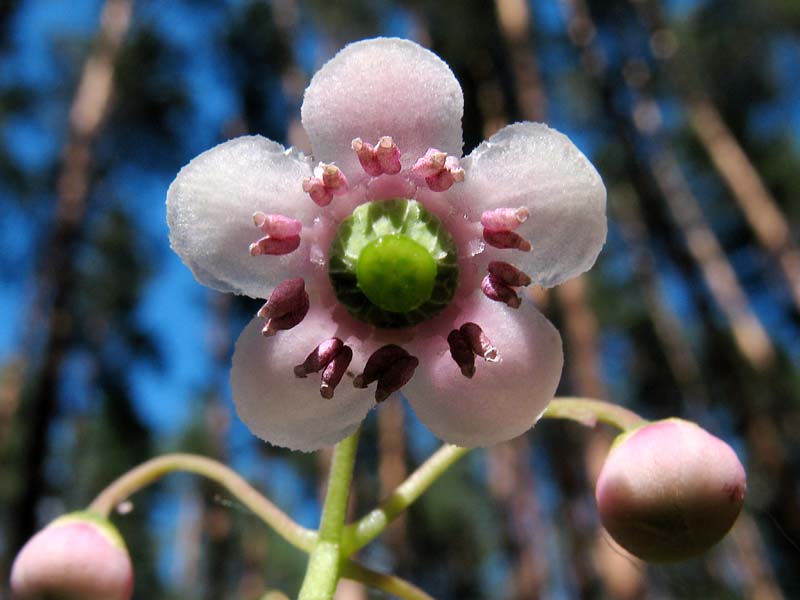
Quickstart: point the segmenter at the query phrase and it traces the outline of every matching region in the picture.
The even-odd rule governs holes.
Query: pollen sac
[[[282,330],[290,329],[300,323],[305,318],[310,306],[309,297],[305,289],[305,283],[302,277],[283,281],[275,288],[266,302],[257,313],[257,317],[266,318],[267,322],[262,331],[263,335],[270,336]]]
[[[603,525],[619,544],[638,557],[651,562],[666,562],[682,560],[704,552],[721,539],[733,525],[743,505],[746,483],[744,469],[732,449],[722,441],[693,423],[679,419],[669,419],[648,424],[621,435],[615,442],[598,478],[596,489],[597,506]]]
[[[266,214],[262,212],[256,212],[253,216],[254,224],[267,235],[250,245],[249,251],[252,256],[269,255],[282,255],[291,253],[299,247],[300,241],[299,235],[302,229],[302,223],[298,220],[289,218],[282,215]]]
[[[314,177],[308,177],[304,179],[302,185],[304,190],[316,204],[322,207],[329,205],[334,196],[342,195],[349,191],[349,185],[347,179],[340,169],[334,165],[321,163],[314,170]]]
[[[490,362],[496,362],[499,358],[498,351],[486,335],[478,324],[471,322],[466,322],[458,330],[468,343],[472,352]]]
[[[356,388],[366,388],[369,384],[378,381],[375,397],[376,402],[380,403],[408,382],[419,364],[419,360],[401,347],[393,344],[389,344],[381,347],[372,354],[365,365],[363,373],[355,377],[353,383]]]
[[[475,373],[475,356],[468,341],[460,330],[453,329],[448,336],[447,340],[451,356],[459,367],[463,375],[468,378],[472,378]]]
[[[340,382],[352,359],[353,355],[352,349],[344,344],[342,340],[334,337],[322,342],[310,353],[302,364],[294,367],[295,376],[299,378],[305,378],[308,374],[322,371],[320,393],[322,397],[328,399],[332,398],[336,387]]]
[[[481,216],[481,223],[484,228],[490,231],[512,231],[527,220],[529,216],[529,212],[524,206],[516,209],[506,208],[501,208],[483,212]]]
[[[491,246],[500,249],[516,249],[525,252],[530,252],[532,248],[530,243],[518,234],[512,231],[492,231],[484,228],[483,237],[485,242]]]
[[[399,148],[391,136],[383,136],[374,147],[371,143],[364,142],[361,138],[355,138],[352,142],[351,146],[356,153],[360,163],[365,172],[374,177],[384,174],[393,175],[399,173],[402,169],[400,158],[401,154]]]
[[[532,282],[531,278],[526,274],[512,265],[508,263],[500,261],[491,261],[488,266],[488,271],[494,278],[511,287],[524,287],[530,285]]]
[[[519,296],[512,287],[507,285],[490,273],[484,277],[481,283],[481,289],[485,296],[494,301],[502,302],[513,308],[517,308],[521,305],[521,300]]]
[[[424,180],[428,188],[437,192],[447,191],[454,183],[463,181],[465,175],[457,157],[448,155],[444,152],[434,148],[430,148],[423,157],[419,158],[412,167],[412,173],[416,178]]]

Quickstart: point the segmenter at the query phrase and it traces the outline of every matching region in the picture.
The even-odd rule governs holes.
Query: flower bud
[[[598,478],[596,489],[597,506],[603,526],[619,544],[639,558],[652,562],[665,562],[682,560],[706,551],[729,531],[742,508],[746,484],[745,472],[733,450],[724,442],[693,423],[675,418],[652,423],[621,435],[615,442]]]
[[[118,532],[108,520],[88,512],[76,512],[58,518],[31,538],[16,557],[11,574],[11,586],[14,598],[20,600],[48,598],[67,600],[128,600],[132,596],[133,574],[131,562],[123,540]]]

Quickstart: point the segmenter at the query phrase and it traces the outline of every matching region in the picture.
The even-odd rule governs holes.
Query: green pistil
[[[368,202],[358,207],[353,214],[342,222],[330,249],[329,276],[337,297],[356,318],[379,327],[393,328],[411,326],[428,319],[450,304],[458,282],[457,249],[452,239],[439,220],[415,201],[403,199]]]

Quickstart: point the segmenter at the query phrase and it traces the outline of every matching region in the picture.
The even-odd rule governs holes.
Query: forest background
[[[568,134],[599,168],[609,190],[609,238],[598,264],[589,274],[551,291],[532,290],[531,295],[564,335],[566,359],[560,393],[610,399],[654,419],[678,414],[695,420],[733,445],[750,476],[745,511],[727,540],[699,559],[671,566],[648,566],[621,551],[599,527],[591,488],[610,442],[610,431],[547,421],[515,441],[471,453],[362,556],[367,563],[408,578],[438,598],[800,598],[800,247],[800,4],[795,0],[523,0],[405,1],[243,0],[2,0],[0,12],[0,599],[15,552],[32,533],[55,516],[85,505],[112,478],[160,451],[194,451],[228,462],[304,525],[315,527],[320,509],[319,484],[330,454],[309,455],[276,449],[255,439],[235,416],[227,383],[232,343],[258,305],[199,286],[168,246],[164,204],[166,189],[180,167],[203,150],[236,135],[253,132],[308,151],[298,115],[303,90],[314,72],[346,42],[385,34],[415,39],[448,61],[465,92],[465,154],[509,121],[542,120]],[[174,475],[141,495],[116,520],[130,548],[136,571],[136,598],[258,598],[268,589],[298,590],[305,557],[263,529],[253,516],[211,484]],[[403,402],[393,400],[368,417],[355,476],[354,512],[375,503],[438,445]],[[372,598],[358,585],[341,585],[340,598]]]

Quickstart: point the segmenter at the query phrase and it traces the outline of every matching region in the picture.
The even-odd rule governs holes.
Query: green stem
[[[598,421],[625,431],[641,426],[649,422],[637,414],[621,406],[607,402],[585,398],[571,397],[561,397],[553,400],[541,418],[547,418],[570,419],[588,427],[594,427]]]
[[[342,545],[342,555],[349,557],[376,537],[395,519],[415,501],[454,463],[469,452],[469,449],[445,444],[402,483],[377,507],[356,522],[345,527]],[[554,399],[541,417],[551,419],[557,418],[573,420],[585,426],[593,427],[600,421],[624,431],[643,425],[648,422],[632,411],[607,402],[584,398],[564,397]]]
[[[329,600],[333,598],[340,574],[342,536],[360,429],[336,445],[333,456],[317,542],[311,553],[304,581],[299,594],[299,600]]]
[[[404,600],[435,600],[429,595],[419,588],[407,581],[395,576],[374,571],[362,565],[347,561],[342,568],[342,577],[363,583],[368,586],[380,590]]]
[[[138,491],[169,473],[176,471],[184,471],[200,475],[216,482],[226,489],[288,542],[301,550],[309,552],[314,548],[317,538],[317,534],[297,524],[287,515],[250,485],[234,471],[223,464],[208,458],[196,455],[175,453],[164,455],[145,462],[118,478],[103,490],[89,506],[89,510],[108,518],[114,508]]]
[[[401,514],[451,466],[458,460],[469,452],[469,449],[458,447],[446,443],[429,458],[411,475],[402,483],[381,504],[355,523],[345,527],[342,545],[343,555],[348,557],[379,535],[387,525]]]

